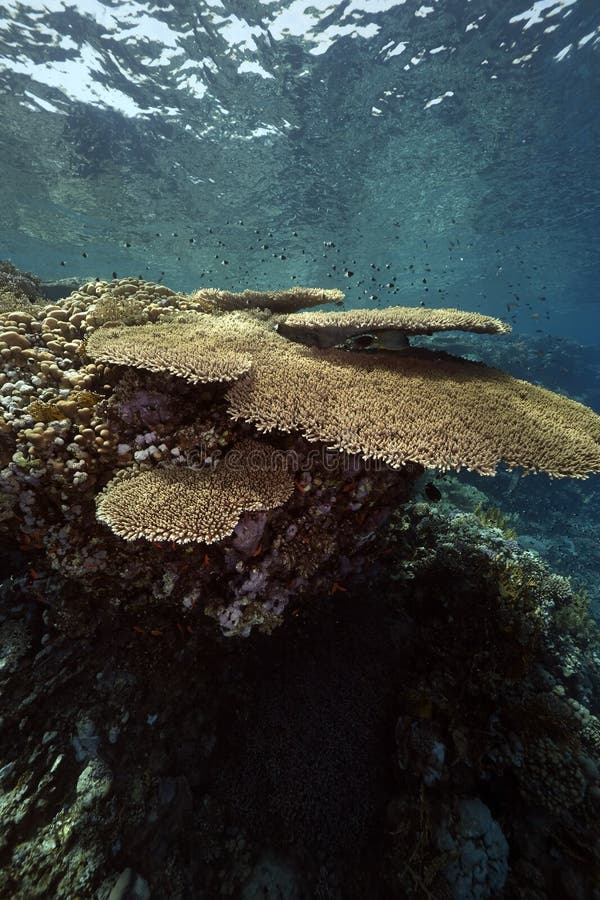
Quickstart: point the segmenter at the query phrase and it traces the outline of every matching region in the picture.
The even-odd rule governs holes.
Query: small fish
[[[402,332],[391,329],[368,333],[364,333],[353,335],[337,346],[341,349],[350,350],[382,350],[399,352],[409,348],[409,342],[407,336]]]
[[[350,326],[327,326],[320,328],[311,328],[300,325],[289,325],[281,321],[276,327],[279,333],[290,340],[325,349],[364,350],[388,350],[399,351],[406,350],[409,346],[408,338],[403,332],[393,329],[383,329],[370,332],[361,332]]]
[[[426,497],[433,502],[437,502],[441,499],[442,495],[438,488],[431,482],[429,482],[425,485],[424,492]]]

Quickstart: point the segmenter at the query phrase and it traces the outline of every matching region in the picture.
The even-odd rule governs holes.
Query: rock
[[[484,900],[501,895],[508,873],[508,844],[498,824],[493,818],[487,806],[478,797],[463,797],[454,801],[454,816],[446,820],[438,832],[437,841],[440,851],[450,853],[453,858],[444,871],[453,900]]]
[[[151,895],[148,884],[144,878],[130,868],[126,868],[121,874],[111,891],[107,900],[149,900]]]
[[[281,859],[267,854],[255,866],[241,893],[241,900],[300,900],[301,893],[297,875],[288,863]]]
[[[81,773],[77,781],[76,791],[79,801],[83,807],[89,809],[94,803],[105,798],[110,792],[112,788],[112,774],[109,768],[102,760],[96,758],[89,761],[87,765]]]
[[[95,726],[91,719],[84,716],[79,719],[77,723],[77,733],[72,739],[72,743],[75,753],[77,761],[82,762],[97,755],[101,738],[95,732]]]

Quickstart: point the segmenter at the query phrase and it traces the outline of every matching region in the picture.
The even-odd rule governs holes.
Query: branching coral
[[[231,381],[248,371],[251,366],[251,357],[244,349],[243,335],[238,334],[244,322],[232,317],[215,318],[205,315],[201,315],[189,321],[116,328],[105,328],[95,331],[87,342],[87,352],[94,358],[100,361],[142,368],[157,372],[168,372],[184,378],[193,383],[217,381]]]
[[[515,540],[517,539],[517,533],[511,522],[511,518],[500,511],[497,507],[487,506],[480,502],[474,507],[473,513],[484,528],[496,528],[501,531],[505,538]]]
[[[254,309],[267,309],[274,313],[294,312],[301,309],[329,303],[341,305],[345,295],[337,289],[323,289],[297,287],[278,291],[264,291],[246,290],[240,293],[236,293],[210,288],[202,289],[189,296],[196,303],[206,304],[213,308],[228,311]]]
[[[554,476],[584,477],[590,472],[600,471],[600,417],[582,405],[479,364],[425,351],[368,355],[357,352],[323,351],[282,343],[253,366],[250,374],[233,385],[228,394],[231,415],[253,422],[261,431],[301,429],[309,439],[328,442],[331,446],[385,461],[390,466],[401,466],[410,461],[444,470],[463,467],[491,476],[502,459],[510,468],[519,466],[528,471],[544,471]],[[280,372],[285,370],[285,392],[280,389]]]

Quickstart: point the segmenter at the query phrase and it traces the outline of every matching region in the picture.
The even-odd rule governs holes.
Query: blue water
[[[599,320],[600,244],[600,8],[594,0],[427,0],[381,0],[184,3],[84,0],[75,7],[56,0],[31,4],[5,0],[0,17],[0,256],[47,279],[135,274],[184,290],[211,285],[230,289],[287,287],[295,283],[343,288],[349,306],[440,305],[475,309],[507,318],[515,328],[511,338],[475,342],[470,351],[520,376],[564,392],[600,410]],[[593,591],[600,571],[598,477],[577,485],[528,478],[515,488],[508,475],[478,483],[498,505],[523,517],[519,525],[563,572],[582,575]]]
[[[224,286],[286,286],[295,281],[344,287],[351,304],[438,303],[507,313],[521,332],[568,336],[585,342],[595,335],[600,191],[598,184],[600,10],[593,0],[398,2],[380,0],[304,3],[108,3],[86,0],[75,7],[63,2],[27,3],[5,0],[0,21],[1,152],[4,175],[0,189],[0,247],[4,256],[47,277],[141,273],[184,289],[207,283]]]

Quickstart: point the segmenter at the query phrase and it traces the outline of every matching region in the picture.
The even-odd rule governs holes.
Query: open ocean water
[[[366,511],[376,477],[358,470],[328,488],[327,466],[309,474],[302,446],[280,436],[274,446],[303,460],[285,522],[266,513],[284,498],[241,499],[233,544],[214,544],[200,526],[190,545],[165,544],[170,533],[124,517],[105,546],[94,518],[94,496],[109,480],[107,459],[148,472],[201,450],[207,471],[250,426],[231,425],[211,407],[194,414],[196,400],[171,363],[163,397],[157,373],[114,380],[109,365],[79,382],[47,374],[64,341],[81,340],[82,305],[61,313],[63,300],[79,286],[137,278],[154,284],[146,301],[169,306],[161,290],[281,291],[302,286],[344,291],[344,309],[455,308],[501,319],[513,329],[504,335],[452,331],[412,338],[412,345],[491,366],[600,411],[600,3],[592,0],[101,0],[24,2],[0,3],[0,298],[24,275],[32,292],[14,322],[2,302],[1,461],[0,758],[0,897],[321,900],[544,898],[598,900],[600,891],[600,658],[594,620],[600,621],[600,478],[553,478],[500,467],[494,478],[468,471],[409,471],[406,483],[382,482],[372,521]],[[47,342],[46,368],[31,378],[21,354]],[[283,399],[298,387],[284,364],[273,368]],[[300,431],[334,441],[312,410]],[[461,416],[442,408],[443,430],[462,427]],[[139,557],[132,561],[119,547],[136,532]],[[346,527],[353,515],[364,532],[351,547]],[[216,638],[200,613],[203,603],[222,628]],[[69,360],[81,372],[86,352],[72,343]],[[178,481],[168,507],[188,496]],[[552,431],[553,421],[535,414],[538,429]],[[298,390],[320,397],[318,380]],[[124,432],[114,437],[117,408]],[[148,480],[147,498],[162,489]]]

